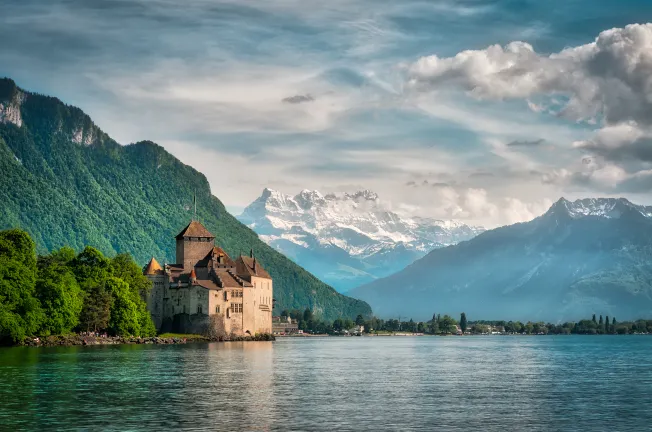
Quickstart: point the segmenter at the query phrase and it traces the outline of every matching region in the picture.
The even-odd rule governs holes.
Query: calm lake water
[[[494,337],[386,337],[287,339],[270,342],[195,344],[171,346],[126,346],[0,349],[0,429],[5,430],[277,430],[325,431],[354,430],[583,430],[587,431],[648,430],[652,425],[652,336],[596,336]]]

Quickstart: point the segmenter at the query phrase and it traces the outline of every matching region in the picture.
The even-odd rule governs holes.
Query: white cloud
[[[536,53],[530,44],[519,41],[511,42],[504,47],[493,45],[483,50],[470,50],[461,52],[453,57],[442,58],[434,55],[421,58],[408,67],[409,87],[417,91],[430,90],[453,85],[461,87],[477,98],[499,99],[512,98],[524,99],[537,95],[565,95],[568,99],[560,114],[575,120],[585,120],[598,116],[603,116],[607,124],[633,120],[641,124],[652,124],[652,24],[633,24],[623,28],[616,28],[601,32],[594,42],[588,44],[566,49],[558,53],[548,55]]]

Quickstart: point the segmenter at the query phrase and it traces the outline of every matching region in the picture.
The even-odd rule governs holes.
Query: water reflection
[[[0,429],[29,430],[75,429],[98,430],[363,430],[645,430],[652,420],[652,372],[648,365],[652,352],[652,340],[644,337],[572,337],[370,338],[285,339],[274,342],[203,344],[179,346],[127,346],[48,348],[16,348],[0,350]]]

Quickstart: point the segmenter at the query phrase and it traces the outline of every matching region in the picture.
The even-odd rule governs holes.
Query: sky
[[[150,139],[206,175],[213,193],[237,214],[267,187],[292,194],[304,189],[317,189],[323,193],[369,189],[376,192],[388,207],[402,214],[450,219],[491,227],[533,219],[559,198],[624,197],[641,204],[652,204],[652,23],[652,2],[645,0],[523,0],[467,1],[303,0],[173,1],[163,0],[75,0],[59,1],[3,0],[0,6],[0,76],[12,77],[25,90],[52,95],[87,112],[99,127],[123,145]]]

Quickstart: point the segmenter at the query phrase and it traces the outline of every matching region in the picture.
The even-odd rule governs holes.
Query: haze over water
[[[128,346],[40,348],[9,348],[0,350],[0,430],[18,430],[276,430],[644,430],[652,423],[652,339],[642,336],[547,336],[541,337],[393,337],[282,339],[272,342],[195,344],[171,346]]]

